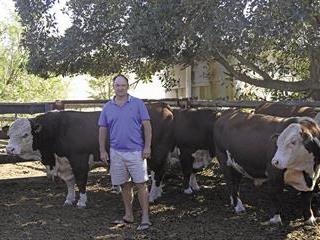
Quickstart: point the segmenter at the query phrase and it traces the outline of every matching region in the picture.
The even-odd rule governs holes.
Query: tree
[[[55,0],[31,1],[16,0],[16,4],[26,30],[24,37],[24,44],[32,53],[28,68],[33,72],[47,76],[53,74],[89,73],[95,76],[106,75],[123,70],[134,71],[143,79],[147,79],[155,72],[175,64],[191,64],[196,60],[216,60],[227,69],[231,77],[246,83],[269,89],[297,92],[306,92],[315,99],[320,99],[320,2],[315,0],[291,1],[273,0],[269,1],[261,0],[251,1],[217,0],[213,1],[203,0],[181,0],[177,1],[165,0],[127,0],[109,1],[69,0],[68,7],[73,24],[63,36],[56,34],[56,26],[54,16],[49,10]]]
[[[90,98],[95,99],[110,99],[111,97],[114,93],[112,86],[112,80],[114,76],[112,75],[108,76],[104,76],[96,78],[93,78],[89,80],[89,86],[91,90],[90,93]]]
[[[20,44],[22,28],[16,19],[11,22],[0,22],[0,101],[16,101],[20,102],[33,101],[46,101],[64,98],[66,94],[67,89],[61,78],[50,78],[49,80],[45,81],[39,77],[32,74],[28,74],[26,70],[26,66],[28,58],[28,55],[26,51]]]

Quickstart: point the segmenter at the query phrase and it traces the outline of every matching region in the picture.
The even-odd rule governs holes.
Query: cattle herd
[[[151,157],[148,161],[152,183],[149,196],[149,202],[153,202],[162,195],[163,178],[170,165],[171,151],[178,151],[183,177],[182,189],[185,194],[191,194],[200,189],[195,176],[198,170],[208,165],[208,162],[217,159],[224,176],[231,205],[236,213],[243,212],[245,208],[240,198],[240,183],[242,177],[252,179],[255,185],[269,184],[270,204],[273,214],[270,219],[269,223],[281,223],[281,194],[286,186],[290,186],[301,192],[302,210],[304,219],[307,224],[315,224],[316,220],[311,207],[312,196],[318,192],[318,186],[317,182],[320,172],[320,140],[319,116],[313,108],[291,106],[278,103],[264,104],[256,108],[254,113],[245,112],[239,109],[231,109],[223,111],[207,109],[173,109],[166,104],[160,102],[147,104],[152,126],[152,148]],[[60,177],[66,184],[68,190],[64,205],[72,205],[76,202],[75,193],[75,185],[77,185],[80,197],[76,204],[78,208],[86,207],[87,198],[86,189],[88,173],[92,167],[105,165],[100,161],[98,138],[98,122],[99,112],[58,111],[45,113],[34,118],[21,118],[12,123],[8,131],[9,140],[6,150],[8,154],[14,154],[26,159],[39,159],[47,168],[49,174]]]

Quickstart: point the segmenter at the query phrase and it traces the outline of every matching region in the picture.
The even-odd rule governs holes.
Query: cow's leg
[[[157,198],[161,197],[162,193],[162,180],[163,174],[159,174],[158,172],[151,171],[151,176],[152,182],[151,189],[149,195],[149,202],[154,202]]]
[[[274,169],[270,170],[272,171],[268,171],[268,176],[270,180],[269,182],[270,184],[270,194],[273,207],[273,216],[269,221],[269,223],[274,224],[282,224],[281,215],[280,217],[281,205],[281,195],[283,191],[284,187],[283,176],[284,175],[279,173],[280,170]]]
[[[73,204],[75,201],[75,181],[74,177],[70,178],[72,179],[66,180],[67,189],[68,191],[65,202],[64,201],[64,206],[68,206],[73,205]]]
[[[71,164],[75,179],[75,181],[78,187],[79,191],[79,199],[77,205],[78,208],[85,208],[86,206],[87,197],[86,192],[86,187],[88,175],[89,167],[88,163],[89,157],[88,155],[81,154],[77,154],[70,157],[70,164]]]
[[[72,205],[75,201],[75,180],[71,165],[70,166],[70,161],[65,157],[60,157],[56,155],[55,154],[55,159],[54,176],[58,179],[63,180],[64,182],[67,186],[67,191],[68,191],[65,202],[64,201],[64,206],[68,206]]]
[[[219,160],[220,166],[223,172],[225,179],[228,191],[230,198],[230,202],[234,209],[236,213],[239,213],[245,211],[245,209],[239,196],[240,186],[242,175],[236,171],[231,167],[227,164],[228,159],[228,155],[224,152],[217,150],[216,152],[218,160]]]
[[[319,178],[316,183],[312,192],[313,192],[312,197],[312,205],[316,206],[316,215],[319,216],[320,212],[319,205],[320,207],[320,195],[319,182]]]
[[[242,177],[242,175],[231,167],[228,167],[227,171],[229,172],[231,181],[230,191],[231,195],[230,193],[231,204],[233,204],[234,209],[236,213],[240,213],[245,211],[245,207],[244,207],[240,198],[240,184]]]
[[[200,188],[197,182],[196,175],[197,174],[193,173],[190,175],[189,185],[192,189],[194,191],[199,191],[200,189]]]
[[[187,194],[191,194],[194,192],[189,184],[190,182],[190,177],[193,171],[193,161],[192,152],[194,151],[187,148],[181,148],[180,146],[180,161],[182,169],[183,175],[183,185],[184,193]]]
[[[156,164],[155,161],[153,167],[154,171],[151,171],[152,184],[151,189],[149,195],[149,202],[154,202],[156,199],[161,197],[162,193],[162,186],[163,188],[162,182],[168,162],[167,161],[168,156],[167,155],[163,157],[160,157],[159,159],[159,163]],[[150,159],[153,160],[155,159]]]
[[[314,225],[316,223],[316,219],[313,214],[313,212],[311,208],[312,192],[313,191],[309,191],[307,192],[301,192],[301,201],[303,212],[303,216],[306,224],[310,225]]]

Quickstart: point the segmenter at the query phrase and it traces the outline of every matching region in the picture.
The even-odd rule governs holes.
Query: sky
[[[153,82],[147,84],[139,83],[135,89],[130,89],[129,93],[136,97],[148,99],[156,99],[165,98],[165,89],[161,86],[161,82],[157,77],[153,77]],[[71,79],[69,86],[69,93],[66,99],[71,99],[78,100],[87,99],[89,95],[89,86],[85,76],[78,76]],[[59,28],[61,35],[71,24],[70,20],[67,15],[62,13],[61,9],[64,7],[67,0],[60,0],[59,3],[54,6],[52,10],[56,15]],[[0,20],[10,20],[10,16],[14,9],[14,2],[11,0],[0,0]],[[129,76],[130,83],[134,82],[137,80]]]
[[[0,0],[0,20],[5,20],[10,19],[10,12],[13,12],[14,10],[14,4],[12,0]]]

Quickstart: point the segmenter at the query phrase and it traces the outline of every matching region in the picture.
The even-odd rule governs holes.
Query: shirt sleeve
[[[139,110],[141,118],[142,121],[149,120],[150,120],[150,117],[147,109],[143,101],[141,99],[139,106]]]
[[[106,110],[106,104],[100,114],[99,120],[98,121],[98,125],[101,127],[107,127],[108,125]]]

